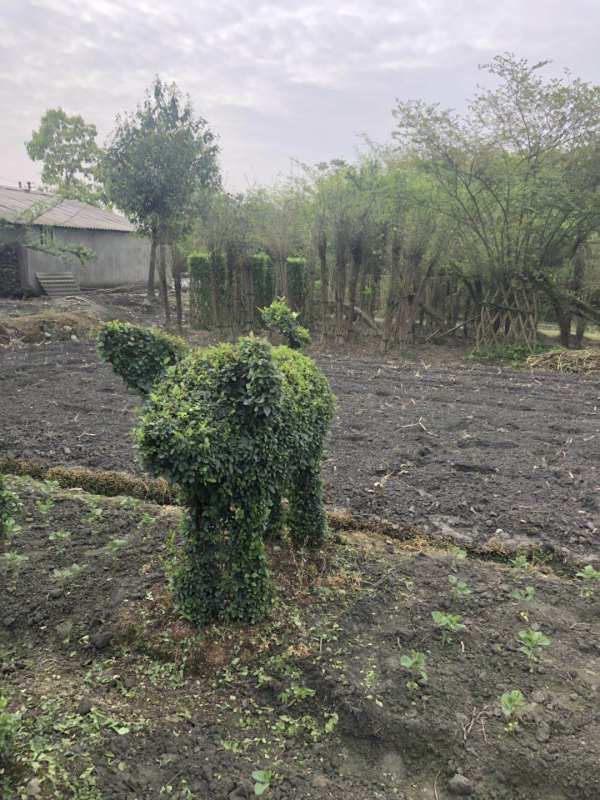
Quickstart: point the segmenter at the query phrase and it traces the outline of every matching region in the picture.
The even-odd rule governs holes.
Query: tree
[[[175,83],[166,84],[157,76],[142,104],[132,113],[119,117],[103,160],[103,174],[108,195],[152,240],[148,287],[149,299],[154,299],[154,274],[158,250],[159,254],[160,293],[168,322],[170,317],[167,290],[165,249],[184,233],[190,222],[194,200],[204,196],[203,190],[216,188],[221,184],[217,160],[218,146],[206,120],[196,115],[190,99],[182,95]]]
[[[97,131],[95,125],[86,123],[80,115],[70,116],[61,108],[46,111],[37,130],[33,132],[30,141],[26,143],[27,152],[33,161],[43,161],[42,176],[43,183],[59,192],[62,196],[87,202],[99,203],[101,195],[95,181],[98,176],[98,163],[101,152],[96,143]]]
[[[523,335],[535,341],[536,330],[535,293],[542,291],[557,313],[564,345],[570,337],[564,321],[575,311],[582,312],[582,301],[557,280],[563,265],[600,225],[600,206],[598,190],[600,183],[600,88],[569,77],[544,81],[540,72],[547,62],[532,65],[507,53],[485,67],[498,83],[495,88],[481,91],[473,100],[466,115],[460,116],[420,102],[400,103],[393,112],[398,122],[394,135],[404,152],[414,153],[441,190],[438,213],[449,215],[461,230],[461,252],[455,263],[480,306],[490,312],[486,315],[493,332],[513,333],[513,322],[520,317]]]

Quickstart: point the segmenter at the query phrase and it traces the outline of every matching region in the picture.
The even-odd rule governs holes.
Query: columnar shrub
[[[287,293],[290,306],[296,311],[303,312],[306,306],[308,281],[306,261],[303,257],[288,257],[286,262],[287,276]]]
[[[254,286],[254,297],[257,309],[268,305],[274,300],[274,275],[273,262],[271,258],[267,253],[260,252],[251,257],[252,271],[252,278]]]
[[[183,340],[156,329],[146,328],[122,322],[113,321],[105,324],[100,330],[97,341],[99,354],[105,360],[110,362],[114,370],[125,382],[129,388],[144,396],[148,393],[154,382],[173,364],[185,354],[187,346]]]
[[[291,310],[283,298],[278,298],[273,301],[270,306],[260,309],[261,318],[266,328],[272,332],[280,334],[287,342],[290,348],[297,350],[302,348],[310,342],[310,336],[309,331],[298,323],[299,313]]]
[[[212,309],[211,274],[211,260],[209,252],[193,252],[188,257],[188,264],[190,279],[189,299],[190,309],[190,325],[195,328],[211,328],[214,324]]]
[[[286,347],[273,348],[264,340],[247,336],[236,343],[192,352],[167,371],[165,378],[155,383],[147,399],[136,434],[145,466],[153,473],[162,475],[178,485],[188,509],[184,531],[185,547],[174,574],[175,596],[182,611],[197,624],[220,619],[255,622],[266,615],[272,598],[264,544],[265,536],[276,534],[281,525],[281,498],[287,495],[290,505],[290,535],[295,546],[320,546],[325,535],[326,524],[321,495],[320,464],[327,430],[333,413],[333,396],[326,378],[311,359]]]

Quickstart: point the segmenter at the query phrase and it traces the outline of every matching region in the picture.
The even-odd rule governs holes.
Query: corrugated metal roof
[[[10,187],[0,186],[0,217],[12,222],[28,224],[69,228],[132,232],[137,229],[124,217],[80,201],[60,198],[46,193],[34,190],[29,191]]]

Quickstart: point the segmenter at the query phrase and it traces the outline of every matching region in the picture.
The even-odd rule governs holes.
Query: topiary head
[[[310,332],[298,322],[299,317],[299,313],[292,310],[283,298],[277,298],[272,302],[270,306],[260,309],[261,318],[266,328],[271,331],[279,334],[285,338],[290,348],[295,349],[301,349],[310,343]]]
[[[138,444],[146,467],[154,473],[163,475],[180,486],[187,497],[214,501],[216,496],[226,500],[261,480],[277,461],[276,434],[282,403],[282,380],[280,372],[272,357],[270,345],[264,340],[246,336],[233,345],[223,344],[208,349],[194,351],[168,370],[163,380],[155,384],[146,402],[137,433]]]
[[[147,395],[155,381],[163,375],[168,367],[174,364],[186,354],[188,347],[182,339],[167,334],[159,330],[117,321],[111,321],[102,326],[97,338],[98,352],[103,359],[111,364],[114,370],[125,382],[127,386],[143,396]]]

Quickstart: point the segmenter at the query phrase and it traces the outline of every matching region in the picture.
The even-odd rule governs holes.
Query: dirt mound
[[[24,315],[0,314],[0,344],[7,344],[14,341],[30,344],[34,344],[52,340],[71,340],[89,338],[94,334],[99,322],[97,317],[90,313],[56,310],[47,310],[39,313]]]
[[[546,352],[538,355],[530,356],[527,360],[527,365],[533,368],[552,370],[561,372],[578,373],[590,373],[600,371],[600,348],[589,348],[578,350],[568,350],[558,349]]]

